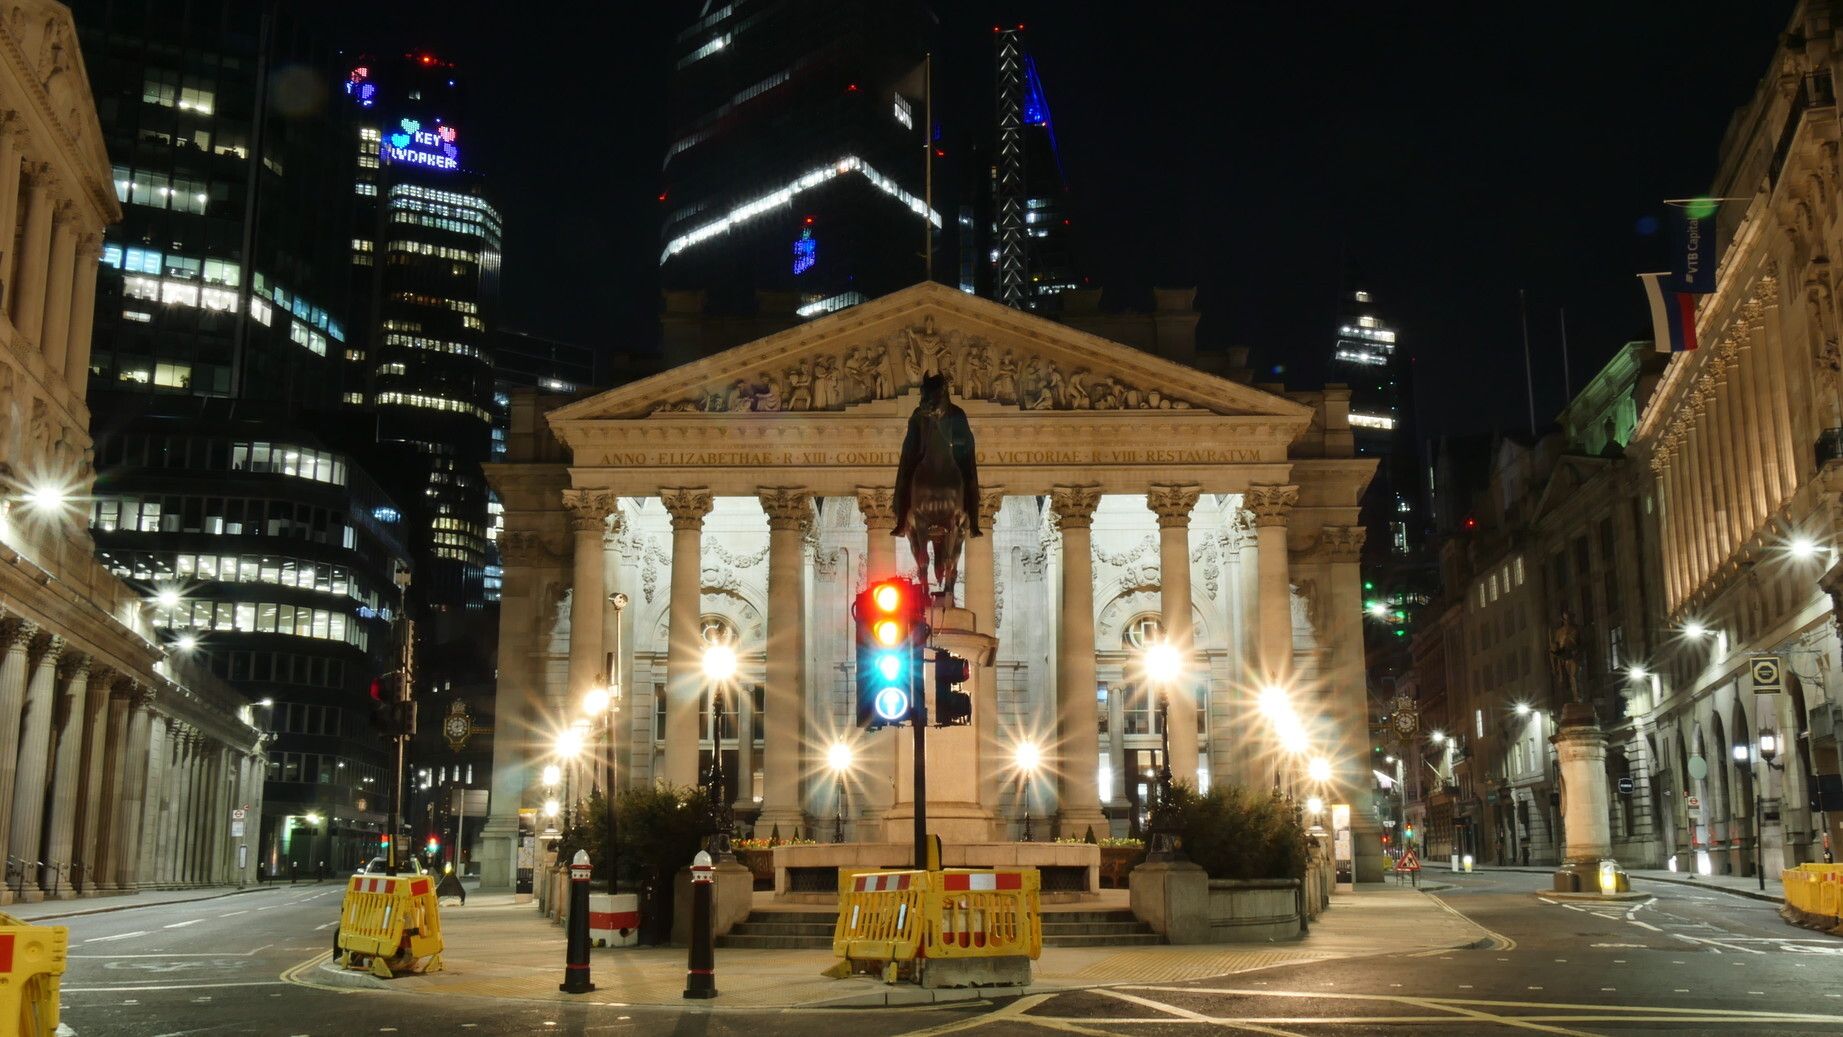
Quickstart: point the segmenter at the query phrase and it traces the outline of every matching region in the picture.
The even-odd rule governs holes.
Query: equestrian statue
[[[964,411],[950,400],[946,375],[928,374],[921,381],[921,400],[910,418],[901,453],[893,498],[896,526],[892,535],[908,537],[917,570],[925,583],[930,569],[929,548],[933,548],[932,569],[937,596],[950,597],[957,578],[960,551],[965,538],[983,536],[978,526],[978,488],[974,438]]]

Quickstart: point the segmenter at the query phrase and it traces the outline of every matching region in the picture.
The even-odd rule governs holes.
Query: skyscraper
[[[991,269],[984,294],[1008,306],[1051,314],[1060,312],[1060,295],[1077,288],[1069,242],[1072,224],[1063,172],[1048,101],[1034,59],[1024,47],[1024,24],[994,27],[995,87],[995,135],[990,173],[990,245],[987,253]]]
[[[502,222],[472,164],[462,85],[453,64],[430,52],[355,58],[343,75],[345,102],[357,115],[357,212],[351,237],[351,263],[358,320],[347,362],[349,387],[345,403],[374,413],[378,438],[407,448],[416,472],[401,492],[414,495],[424,516],[410,535],[415,561],[412,594],[441,617],[485,607],[489,551],[488,490],[479,466],[490,457],[495,404],[489,329],[495,317],[502,239]]]
[[[663,173],[662,283],[667,290],[702,290],[716,312],[748,309],[752,292],[798,292],[803,317],[829,311],[915,283],[927,275],[923,252],[936,248],[941,218],[927,203],[925,60],[937,23],[920,0],[814,0],[793,5],[735,0],[706,12],[677,36],[669,104],[671,132]],[[950,273],[954,257],[935,254],[935,270]]]
[[[158,633],[262,705],[253,715],[277,739],[271,747],[257,856],[267,868],[343,863],[374,844],[384,818],[383,751],[369,729],[369,682],[390,654],[391,574],[403,557],[401,509],[364,469],[364,438],[335,420],[339,362],[351,325],[344,268],[352,190],[342,170],[343,115],[326,86],[327,55],[287,3],[205,0],[184,6],[132,0],[78,0],[73,7],[124,216],[103,235],[89,370],[99,472],[90,520],[101,560],[151,601]]]

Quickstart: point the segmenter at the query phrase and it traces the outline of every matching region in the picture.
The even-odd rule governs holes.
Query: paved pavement
[[[1605,905],[1553,902],[1539,896],[1542,875],[1497,871],[1439,878],[1453,887],[1433,894],[1389,887],[1341,898],[1307,942],[1252,948],[1047,949],[1031,992],[985,990],[969,1000],[910,1008],[862,1008],[841,1001],[856,991],[816,977],[829,958],[812,952],[719,952],[719,1000],[690,1006],[678,999],[682,951],[596,951],[596,994],[566,1001],[553,989],[561,978],[562,934],[531,909],[477,896],[443,914],[452,952],[448,973],[395,981],[387,991],[310,986],[331,937],[340,886],[280,888],[266,894],[154,905],[58,921],[71,929],[71,956],[64,989],[65,1021],[78,1036],[201,1034],[302,1035],[516,1033],[810,1036],[814,1029],[871,1037],[969,1032],[979,1037],[1061,1033],[1161,1035],[1230,1032],[1294,1035],[1562,1033],[1843,1033],[1843,939],[1786,926],[1766,905],[1710,889],[1657,884],[1654,899]]]

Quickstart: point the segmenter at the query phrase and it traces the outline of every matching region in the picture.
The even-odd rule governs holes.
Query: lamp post
[[[565,762],[562,775],[564,790],[564,825],[567,829],[572,825],[574,816],[571,783],[574,762],[581,752],[583,741],[582,729],[573,725],[557,735],[555,750],[557,757]]]
[[[1020,838],[1022,842],[1033,842],[1031,787],[1032,779],[1041,762],[1041,751],[1035,743],[1026,741],[1019,744],[1014,751],[1014,762],[1020,774],[1021,788],[1021,796],[1023,803]]]
[[[721,716],[726,686],[734,678],[738,664],[735,649],[723,644],[711,644],[705,648],[702,661],[703,674],[711,681],[712,743],[712,758],[708,781],[710,838],[709,851],[713,859],[720,862],[731,855],[730,830],[732,826],[731,808],[726,794],[721,741]]]
[[[1755,796],[1755,811],[1756,875],[1760,891],[1766,890],[1764,868],[1763,837],[1764,817],[1764,780],[1772,770],[1784,770],[1783,766],[1773,763],[1780,749],[1777,733],[1768,727],[1759,732],[1757,744],[1758,760],[1766,764],[1767,775],[1755,774],[1754,786]],[[1746,745],[1738,745],[1733,748],[1736,762],[1746,762],[1749,755]]]
[[[545,788],[545,801],[543,805],[544,816],[549,820],[549,830],[554,830],[560,813],[560,804],[557,798],[557,790],[562,780],[561,769],[555,764],[544,766],[541,776],[542,783]]]
[[[622,613],[630,600],[626,594],[618,592],[609,595],[607,600],[615,613],[613,650],[609,655],[603,676],[611,678],[599,683],[600,697],[592,692],[584,708],[593,715],[598,712],[603,720],[606,772],[605,794],[607,813],[605,859],[608,876],[608,892],[611,896],[617,892],[618,856],[616,793],[617,769],[617,719],[624,694],[622,667],[621,626]]]
[[[834,775],[835,781],[835,798],[834,843],[844,842],[844,815],[846,790],[845,775],[852,766],[853,754],[850,746],[841,741],[832,743],[828,750],[828,764]]]
[[[1173,792],[1173,778],[1170,765],[1169,698],[1172,686],[1183,674],[1183,655],[1170,643],[1161,642],[1147,647],[1143,660],[1146,677],[1159,688],[1157,723],[1161,738],[1161,764],[1157,775],[1158,797],[1157,819],[1150,825],[1151,843],[1148,849],[1147,861],[1172,861],[1185,859],[1174,832],[1171,828],[1169,815]]]

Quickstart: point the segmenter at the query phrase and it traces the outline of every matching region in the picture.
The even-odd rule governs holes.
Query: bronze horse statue
[[[950,596],[956,582],[963,539],[984,535],[977,525],[978,488],[973,436],[963,410],[950,401],[945,376],[931,373],[922,380],[922,400],[912,414],[902,450],[894,496],[897,525],[893,535],[907,536],[917,569],[925,584],[930,569],[929,548],[933,548],[932,573],[938,596]]]

